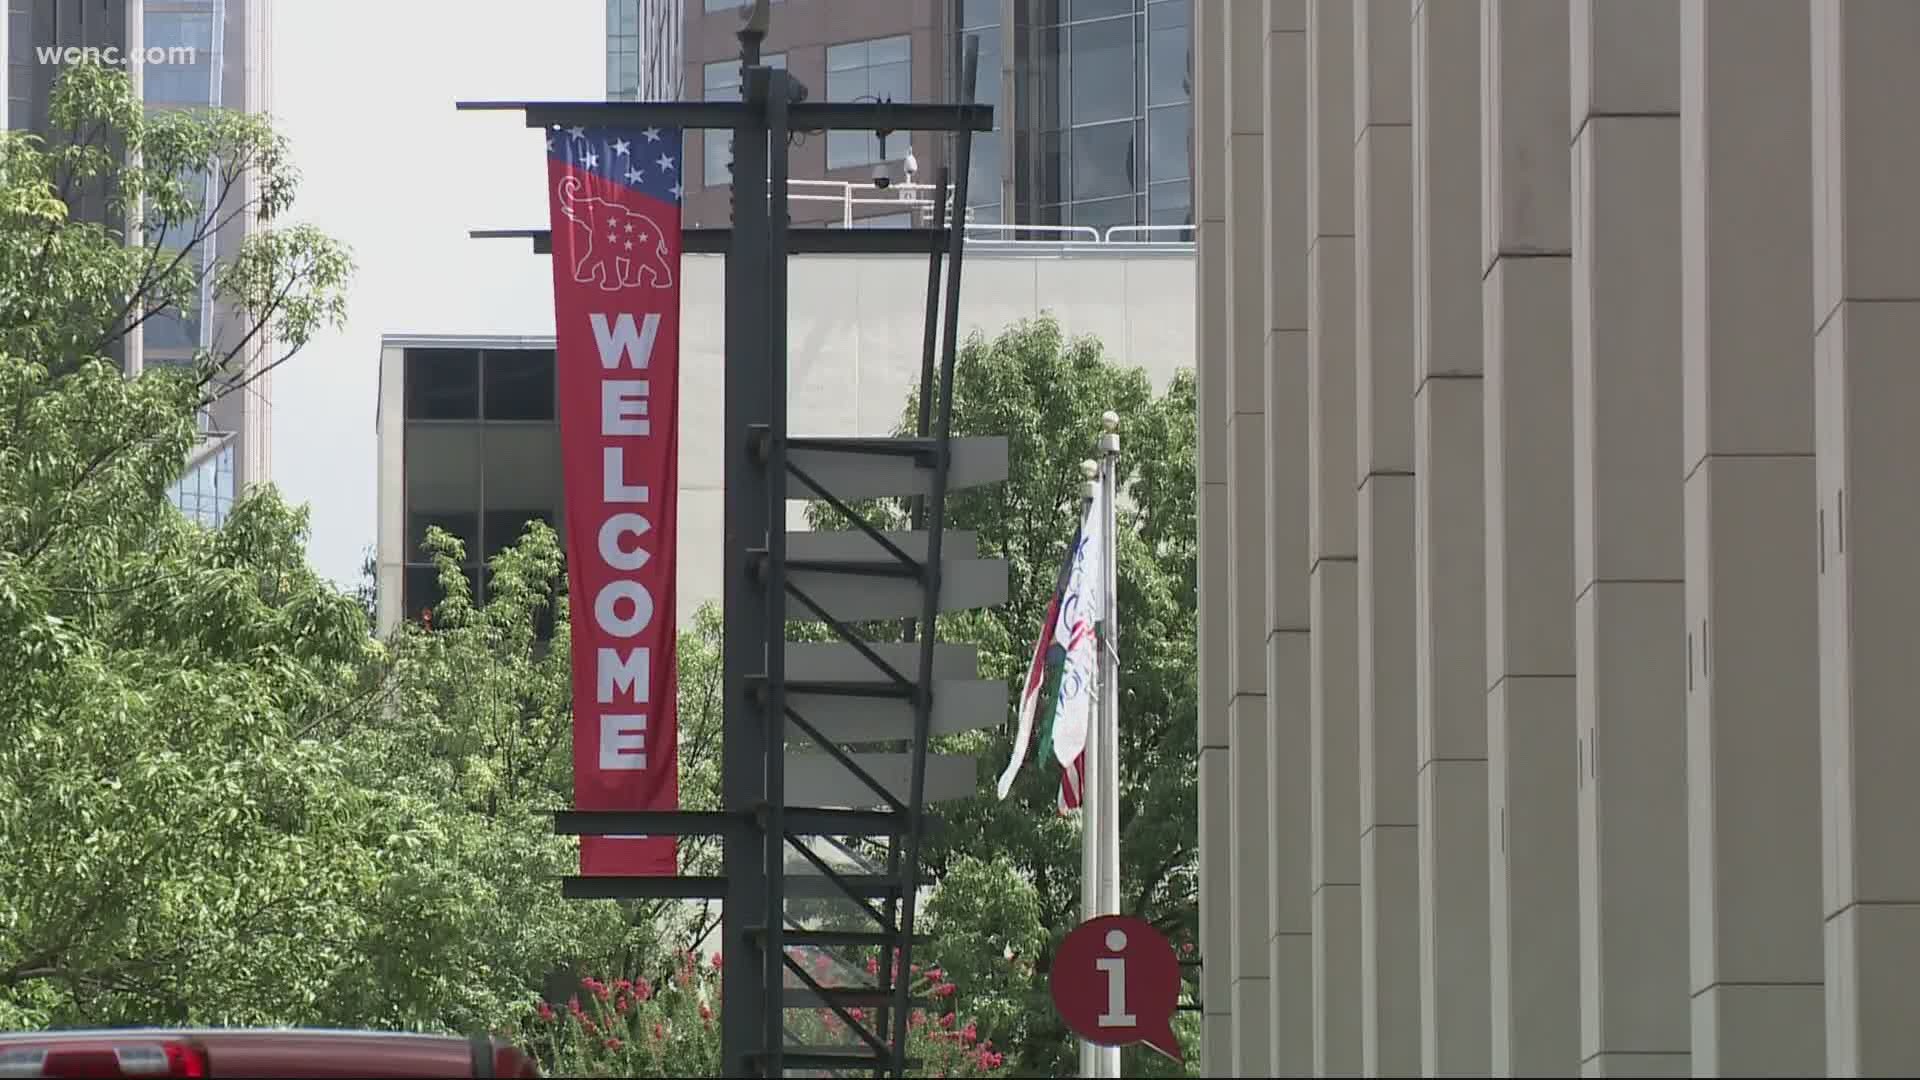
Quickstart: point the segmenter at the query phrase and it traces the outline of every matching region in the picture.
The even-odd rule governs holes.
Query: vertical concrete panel
[[[1642,1],[1594,4],[1580,0],[1572,12],[1573,397],[1577,700],[1580,729],[1580,859],[1582,1070],[1585,1075],[1688,1071],[1691,1041],[1688,958],[1684,545],[1682,541],[1680,244],[1678,7]]]
[[[1491,1047],[1492,1075],[1511,1077],[1572,1076],[1578,1072],[1578,966],[1577,867],[1571,843],[1576,830],[1574,736],[1574,681],[1568,677],[1508,676],[1489,692],[1488,784],[1503,799],[1490,812],[1491,1005],[1494,1018]]]
[[[1812,133],[1815,173],[1817,546],[1820,597],[1821,705],[1827,1051],[1828,1075],[1891,1076],[1920,1072],[1920,1026],[1913,1022],[1913,1001],[1920,996],[1920,860],[1913,856],[1913,834],[1920,817],[1920,788],[1912,783],[1911,763],[1920,757],[1920,728],[1912,720],[1913,701],[1920,697],[1920,626],[1912,615],[1920,603],[1920,489],[1913,482],[1920,375],[1913,362],[1913,343],[1920,338],[1920,226],[1913,193],[1920,190],[1920,146],[1911,138],[1913,101],[1920,100],[1920,68],[1911,62],[1912,42],[1920,38],[1920,6],[1890,3],[1822,3],[1812,4]]]
[[[1413,539],[1413,283],[1410,6],[1398,0],[1361,0],[1354,4],[1354,150],[1356,442],[1355,481],[1358,487],[1359,635],[1363,1066],[1369,1075],[1407,1075],[1419,1070],[1419,939]]]
[[[1197,454],[1200,492],[1197,519],[1199,555],[1198,641],[1199,673],[1201,932],[1203,1026],[1202,1067],[1209,1074],[1230,1072],[1232,1044],[1231,975],[1233,951],[1230,878],[1232,831],[1227,704],[1230,698],[1230,522],[1227,512],[1227,389],[1231,339],[1227,311],[1228,242],[1225,169],[1228,123],[1225,81],[1225,7],[1201,4],[1193,13],[1194,106],[1193,139],[1195,220],[1197,224],[1197,393],[1200,408]]]
[[[1486,754],[1485,571],[1481,298],[1480,15],[1477,4],[1415,2],[1412,13],[1412,118],[1414,323],[1415,629],[1419,868],[1421,1062],[1423,1075],[1486,1075],[1490,1068],[1489,889],[1490,880]]]
[[[1231,1032],[1232,983],[1230,963],[1207,956],[1205,942],[1226,940],[1230,917],[1230,877],[1233,854],[1231,843],[1231,793],[1228,780],[1229,749],[1220,747],[1203,747],[1200,752],[1199,775],[1199,826],[1203,840],[1200,851],[1200,871],[1203,886],[1199,903],[1202,941],[1201,999],[1204,1015],[1204,1032],[1210,1037],[1217,1027]],[[1229,1069],[1231,1045],[1213,1045],[1203,1040],[1203,1051],[1225,1074]],[[1207,888],[1208,883],[1218,881],[1219,887]]]
[[[1352,557],[1322,559],[1315,564],[1310,581],[1312,632],[1310,638],[1310,733],[1312,762],[1314,1074],[1318,1076],[1358,1076],[1362,1073],[1360,989],[1361,981],[1357,686],[1357,567]]]
[[[1265,207],[1266,363],[1267,574],[1269,759],[1268,833],[1273,850],[1269,863],[1269,965],[1273,1075],[1311,1076],[1313,1060],[1311,753],[1310,722],[1309,476],[1308,277],[1308,93],[1305,0],[1279,0],[1264,5]]]
[[[1567,120],[1568,7],[1560,2],[1540,3],[1535,0],[1481,0],[1482,217],[1483,263],[1490,267],[1498,255],[1565,255],[1570,249],[1569,188],[1565,154]]]
[[[1270,863],[1273,853],[1268,821],[1273,793],[1269,783],[1269,721],[1266,698],[1266,642],[1272,622],[1267,605],[1268,538],[1267,534],[1266,355],[1269,295],[1265,281],[1267,149],[1264,132],[1264,5],[1227,5],[1225,50],[1228,124],[1226,185],[1228,254],[1227,309],[1231,355],[1229,366],[1229,514],[1233,548],[1229,564],[1233,744],[1230,752],[1235,862],[1229,876],[1232,935],[1232,1008],[1236,1018],[1231,1065],[1237,1075],[1270,1074],[1272,1043],[1269,955],[1271,947]]]
[[[1356,218],[1355,223],[1357,302],[1356,340],[1358,413],[1356,485],[1368,475],[1409,473],[1412,468],[1412,395],[1416,377],[1413,361],[1413,277],[1411,127],[1402,125],[1368,127],[1355,147]]]
[[[1804,0],[1735,4],[1720,0],[1687,0],[1681,7],[1681,174],[1685,508],[1691,1051],[1695,1076],[1816,1075],[1826,1066],[1820,890],[1817,530],[1807,528],[1808,509],[1816,504],[1812,435],[1812,185],[1808,9]]]
[[[1272,1014],[1270,1029],[1274,1038],[1273,1076],[1311,1076],[1313,1059],[1312,902],[1312,819],[1311,765],[1313,751],[1310,715],[1310,635],[1303,631],[1276,631],[1268,638],[1269,692],[1267,702],[1270,731],[1268,766],[1275,787],[1268,811],[1268,838],[1272,848],[1268,891],[1271,898],[1269,957]]]
[[[1353,14],[1348,0],[1309,0],[1306,13],[1308,258],[1310,698],[1313,916],[1312,930],[1313,1068],[1316,1076],[1361,1076],[1357,617],[1355,465],[1353,178]]]
[[[1488,722],[1490,959],[1491,1065],[1496,1076],[1567,1076],[1579,1070],[1579,1027],[1572,576],[1570,295],[1567,156],[1565,151],[1567,8],[1521,0],[1483,0],[1483,206],[1489,267],[1483,290]]]

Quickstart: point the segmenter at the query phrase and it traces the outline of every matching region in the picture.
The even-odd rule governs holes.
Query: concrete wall
[[[1200,745],[1205,1071],[1215,1076],[1267,1061],[1278,1075],[1909,1075],[1920,1068],[1920,863],[1913,713],[1920,648],[1920,490],[1912,482],[1920,326],[1920,159],[1910,113],[1920,94],[1920,3],[1817,0],[1270,0],[1262,35],[1237,3],[1196,23],[1196,143],[1201,147],[1198,322],[1202,385]],[[1304,276],[1305,440],[1280,436],[1297,364],[1278,311]],[[1256,556],[1238,524],[1265,512],[1265,604],[1243,583]],[[1268,200],[1240,198],[1242,147],[1264,141]],[[1243,464],[1241,428],[1265,420],[1264,459]],[[1264,863],[1271,926],[1246,917]],[[1310,695],[1305,749],[1292,747],[1300,683]],[[1242,675],[1259,636],[1270,650],[1264,682]],[[1307,828],[1273,807],[1305,786]],[[1305,163],[1302,236],[1286,169]],[[1266,86],[1246,84],[1255,47],[1265,50]],[[1254,690],[1267,702],[1264,729],[1239,704]],[[1268,336],[1263,372],[1242,342]],[[1286,529],[1304,515],[1307,542],[1297,551]],[[1298,626],[1295,582],[1306,584],[1308,619]]]
[[[927,275],[923,257],[796,257],[789,277],[790,423],[794,434],[889,434],[899,420],[920,371]],[[1011,255],[1008,246],[970,250],[962,273],[961,340],[975,332],[994,335],[1016,321],[1050,311],[1068,334],[1096,336],[1114,361],[1144,368],[1162,389],[1179,369],[1194,367],[1194,260],[1186,248],[1064,254],[1045,244]],[[724,257],[695,255],[685,257],[682,311],[678,615],[684,624],[701,603],[720,598],[722,373],[724,352]],[[432,328],[443,333],[389,336],[383,349],[379,414],[378,562],[383,626],[396,622],[405,544],[404,523],[407,510],[403,363],[405,342],[442,342],[451,347],[551,347],[551,338],[461,339],[457,328]],[[508,463],[491,482],[524,484]],[[559,477],[551,479],[557,509]]]

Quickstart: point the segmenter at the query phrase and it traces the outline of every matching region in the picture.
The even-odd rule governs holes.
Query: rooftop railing
[[[910,182],[890,183],[883,187],[872,182],[790,179],[788,183],[789,210],[826,205],[838,207],[838,227],[851,228],[874,224],[903,224],[897,217],[905,214],[913,225],[931,225],[937,203],[944,197],[937,185]],[[969,243],[1000,244],[1044,244],[1069,250],[1090,246],[1126,245],[1162,248],[1191,246],[1195,238],[1192,224],[1120,225],[1101,229],[1094,226],[983,222],[976,222],[971,207],[966,212],[966,229]],[[953,211],[951,189],[944,196],[949,214]]]

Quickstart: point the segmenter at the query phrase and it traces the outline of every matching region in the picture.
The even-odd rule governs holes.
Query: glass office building
[[[980,42],[980,100],[996,105],[997,129],[989,136],[975,136],[970,200],[977,220],[1095,227],[1191,224],[1189,49],[1192,0],[960,0],[956,6],[955,58],[969,37]]]
[[[0,0],[4,8],[6,126],[17,129],[45,130],[49,97],[62,65],[37,62],[36,49],[72,46],[108,48],[125,54],[136,29],[146,62],[134,69],[148,112],[215,107],[251,112],[267,111],[269,100],[269,0]],[[217,261],[236,251],[257,222],[252,212],[233,214],[236,196],[230,192],[222,226],[200,240],[192,265],[202,286],[196,299],[180,308],[153,313],[115,354],[130,368],[190,364],[201,349],[236,351],[230,388],[198,416],[202,439],[170,496],[190,518],[214,528],[224,522],[238,494],[271,474],[271,377],[259,372],[268,352],[258,341],[240,348],[224,304],[216,303],[208,290]],[[76,216],[105,221],[109,212],[104,192],[83,191],[74,196]],[[178,251],[199,229],[180,223],[157,237],[160,248]],[[220,198],[211,175],[182,178],[201,187],[203,207]]]
[[[979,42],[977,100],[995,106],[995,129],[973,136],[968,202],[973,222],[1027,226],[1164,226],[1153,239],[1189,240],[1192,211],[1190,151],[1190,30],[1194,0],[812,0],[775,4],[764,55],[794,72],[819,100],[951,99],[957,96],[966,42]],[[737,26],[747,0],[607,0],[608,95],[617,99],[681,96],[723,98],[738,95]],[[829,133],[822,154],[797,147],[793,175],[801,184],[867,181],[880,152],[876,139],[856,132]],[[722,134],[707,140],[704,191],[688,192],[689,219],[724,216],[728,150]],[[914,141],[920,182],[930,182],[945,156],[937,140]],[[665,70],[680,71],[686,94],[670,93]],[[892,138],[887,159],[904,154],[904,136]],[[886,208],[869,204],[861,214],[884,214]],[[1041,229],[1011,235],[1038,239]]]

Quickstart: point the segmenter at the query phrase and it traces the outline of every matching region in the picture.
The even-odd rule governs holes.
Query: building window
[[[905,103],[911,100],[911,45],[908,36],[900,36],[829,46],[826,52],[826,98],[833,101],[886,100]],[[881,160],[877,138],[872,132],[829,131],[827,145],[827,167],[832,169],[874,164]],[[887,160],[904,158],[911,138],[907,133],[895,133],[888,141]]]
[[[1068,0],[1069,17],[1074,20],[1088,20],[1129,14],[1136,10],[1138,0]]]
[[[151,313],[141,325],[143,347],[159,350],[183,350],[190,353],[201,346],[202,309],[197,290],[186,298],[180,307],[167,307]]]
[[[958,26],[963,30],[974,30],[979,28],[996,26],[999,22],[1001,5],[1000,0],[959,0],[960,17]]]
[[[426,540],[429,529],[437,527],[461,542],[464,561],[474,561],[481,549],[478,512],[472,511],[450,511],[422,512],[416,511],[408,515],[408,561],[423,563],[430,561]]]
[[[1136,68],[1133,50],[1134,20],[1129,17],[1072,25],[1067,36],[1071,121],[1076,125],[1127,118],[1137,115],[1134,91]]]
[[[723,186],[731,183],[732,134],[719,130],[705,130],[701,135],[704,145],[703,179],[706,186]],[[706,64],[703,69],[703,99],[739,101],[742,94],[740,61],[733,59]],[[785,53],[763,55],[765,66],[784,70],[787,66]]]
[[[1190,5],[1182,0],[1158,0],[1147,8],[1147,70],[1148,104],[1154,106],[1187,101],[1189,97],[1186,74],[1186,67],[1190,38]]]
[[[403,599],[407,618],[431,625],[432,613],[445,599],[445,594],[440,585],[438,568],[431,565],[407,566],[404,571]],[[469,600],[476,604],[481,603],[481,569],[476,566],[468,566],[463,569],[468,584]]]
[[[1148,181],[1157,182],[1188,179],[1188,173],[1186,152],[1191,134],[1191,105],[1181,104],[1152,109],[1149,116],[1149,158]]]
[[[151,60],[142,67],[143,93],[147,103],[206,106],[214,99],[211,77],[214,46],[214,16],[203,4],[187,7],[149,7],[145,12],[143,25],[144,45],[150,58],[163,49],[157,61]]]
[[[523,538],[528,527],[534,521],[542,522],[551,530],[554,526],[554,515],[545,509],[517,509],[495,510],[489,509],[484,516],[484,545],[481,549],[484,553],[484,559],[489,561],[509,546],[519,543]]]
[[[1068,206],[1066,225],[1093,227],[1103,235],[1109,227],[1135,224],[1136,198],[1132,195],[1124,195],[1116,198],[1074,202]],[[1069,236],[1064,239],[1086,239],[1084,235],[1077,237]]]
[[[610,99],[631,100],[638,94],[638,7],[640,0],[607,0],[607,91]]]
[[[991,131],[972,133],[968,182],[968,203],[975,221],[995,221],[999,220],[1002,195],[1003,129],[1000,71],[1002,64],[998,0],[963,0],[959,46],[955,54],[954,76],[957,81],[962,75],[958,62],[964,57],[967,38],[978,40],[978,62],[974,100],[994,107],[994,127]],[[954,99],[959,100],[959,89],[956,85]]]
[[[1183,180],[1152,185],[1149,194],[1149,225],[1191,225],[1191,197],[1189,180]],[[1150,234],[1154,239],[1167,240],[1179,240],[1192,239],[1191,234]]]
[[[412,420],[471,420],[479,417],[479,359],[476,351],[455,349],[413,349],[407,351],[405,373],[406,417]]]
[[[187,169],[180,172],[176,178],[182,195],[188,204],[177,220],[167,221],[150,202],[144,226],[147,231],[147,240],[170,252],[177,252],[190,244],[206,217],[210,200],[209,177],[206,171]],[[211,246],[215,240],[214,234],[210,229],[202,241],[202,246]],[[198,262],[197,257],[190,261]]]
[[[7,23],[7,55],[0,59],[0,77],[5,77],[7,101],[7,128],[24,129],[30,127],[28,91],[32,83],[32,37],[27,8],[7,0],[0,0]]]
[[[1164,220],[1177,213],[1183,225],[1189,204],[1191,106],[1189,65],[1192,0],[1063,0],[1046,8],[1054,17],[1038,26],[1034,54],[1026,59],[1039,90],[1029,109],[1033,132],[1031,156],[1022,154],[1017,195],[1020,205],[1040,223],[1084,224],[1100,228]]]
[[[221,448],[214,456],[188,472],[169,489],[169,498],[189,520],[208,528],[219,528],[226,522],[235,499],[234,463],[235,459],[234,448],[230,445]]]
[[[485,420],[550,421],[555,417],[556,376],[555,353],[551,350],[496,350],[486,352],[482,358],[482,403]]]
[[[1071,131],[1069,151],[1072,161],[1072,200],[1077,201],[1113,197],[1132,193],[1135,189],[1135,170],[1136,124],[1127,120],[1075,128]]]

